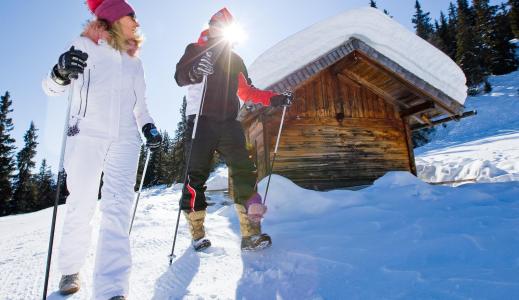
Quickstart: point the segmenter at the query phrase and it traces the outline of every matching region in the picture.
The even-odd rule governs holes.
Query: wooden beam
[[[356,64],[358,60],[358,55],[357,57],[356,51],[354,51],[336,63],[331,67],[332,74],[335,75],[339,74],[341,71],[352,66]]]
[[[452,121],[458,121],[462,119],[463,118],[469,117],[475,115],[477,115],[477,111],[466,111],[468,112],[464,112],[462,115],[458,115],[451,117],[443,118],[439,120],[433,121],[431,123],[432,126],[435,126],[444,123]],[[413,131],[417,130],[422,129],[429,126],[430,125],[419,125],[414,127],[410,129]]]
[[[432,122],[428,117],[426,114],[421,114],[420,119],[422,120],[431,127],[433,127],[433,123]]]
[[[423,103],[422,103],[404,110],[400,112],[401,117],[407,117],[424,111],[427,110],[435,108],[435,103],[430,101],[428,101]]]
[[[410,129],[409,122],[408,118],[402,118],[403,125],[405,128],[405,132],[406,142],[408,153],[409,161],[409,165],[411,173],[417,176],[417,171],[414,153],[414,146],[412,140],[412,133]]]
[[[386,67],[376,61],[376,60],[361,52],[357,53],[357,60],[364,60],[372,65],[376,66],[383,72],[387,74],[393,74],[389,76],[391,76],[398,80],[402,84],[408,88],[411,91],[416,94],[428,99],[431,99],[438,104],[438,108],[442,110],[449,115],[453,116],[457,114],[440,99],[433,95],[431,95],[409,82],[405,79],[399,74],[387,69]]]
[[[385,100],[391,104],[395,106],[396,110],[399,111],[401,106],[392,96],[376,86],[370,82],[362,78],[353,72],[346,69],[343,69],[341,73],[337,73],[339,78],[348,82],[353,81],[360,85],[365,87],[372,92]]]
[[[347,84],[354,86],[356,88],[360,89],[362,85],[358,81],[354,80],[351,78],[340,73],[337,73],[338,77],[344,82]]]

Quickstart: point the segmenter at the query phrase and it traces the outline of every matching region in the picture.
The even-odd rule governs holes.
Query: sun
[[[244,42],[247,38],[247,35],[245,31],[238,23],[234,22],[233,23],[226,25],[223,29],[223,38],[227,41],[232,44],[236,44]]]

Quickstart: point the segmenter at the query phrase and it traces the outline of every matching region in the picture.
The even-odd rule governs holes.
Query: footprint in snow
[[[225,252],[224,248],[218,247],[210,247],[206,249],[200,252],[199,252],[201,256],[206,257],[222,256],[227,255],[226,250]]]

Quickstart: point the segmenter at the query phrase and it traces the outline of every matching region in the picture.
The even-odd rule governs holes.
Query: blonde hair
[[[124,36],[123,34],[121,22],[118,20],[109,27],[108,31],[111,37],[108,43],[115,49],[122,52],[128,52],[132,48],[129,44],[128,40]],[[137,34],[133,40],[136,44],[136,48],[139,49],[144,41],[143,37],[139,34]]]
[[[135,38],[129,41],[123,35],[121,22],[119,20],[110,25],[107,21],[101,19],[97,19],[87,23],[82,34],[82,36],[88,37],[96,43],[101,39],[105,39],[111,47],[121,52],[126,52],[132,56],[135,56],[137,51],[141,46],[144,40],[141,34],[136,34]]]

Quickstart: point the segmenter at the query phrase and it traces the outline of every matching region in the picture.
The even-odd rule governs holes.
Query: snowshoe
[[[255,251],[262,250],[271,246],[272,245],[272,241],[270,236],[269,235],[265,233],[261,233],[261,234],[254,235],[247,237],[242,237],[241,246],[242,251]]]
[[[65,295],[69,295],[75,293],[80,289],[80,284],[79,275],[80,274],[76,273],[75,274],[67,275],[63,275],[61,278],[59,285],[59,290],[60,294]]]
[[[194,240],[192,241],[192,245],[195,251],[199,252],[204,250],[210,247],[211,245],[211,243],[209,239],[205,238],[200,238],[202,239]]]

